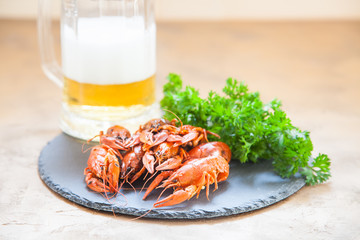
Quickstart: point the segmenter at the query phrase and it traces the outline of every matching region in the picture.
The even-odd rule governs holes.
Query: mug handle
[[[38,31],[38,37],[40,53],[41,63],[42,69],[47,77],[55,83],[62,88],[64,84],[63,75],[61,68],[57,61],[56,61],[53,44],[53,37],[51,33],[52,27],[52,23],[51,8],[53,0],[39,0],[38,5],[38,19],[37,23]]]

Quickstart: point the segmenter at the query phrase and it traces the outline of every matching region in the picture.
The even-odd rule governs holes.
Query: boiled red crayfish
[[[123,127],[118,125],[115,125],[107,129],[107,131],[105,135],[103,131],[100,131],[99,135],[97,135],[94,137],[88,140],[88,142],[89,142],[95,138],[98,137],[100,138],[99,142],[101,143],[99,144],[105,145],[119,153],[119,150],[123,150],[127,151],[131,147],[137,144],[138,143],[138,139],[131,136],[131,134],[129,130]],[[117,155],[121,157],[120,153]]]
[[[225,143],[219,142],[211,142],[205,143],[199,145],[188,152],[188,158],[182,166],[174,171],[164,171],[158,175],[148,188],[143,198],[144,200],[156,187],[163,188],[174,188],[174,193],[162,200],[158,201],[154,204],[155,208],[175,205],[190,199],[196,194],[198,198],[200,192],[203,187],[206,187],[206,196],[208,199],[209,191],[209,185],[214,183],[215,187],[214,192],[218,187],[218,182],[225,181],[229,174],[229,162],[231,158],[231,152],[229,147]]]
[[[104,145],[100,145],[92,148],[90,155],[88,159],[88,166],[84,169],[85,179],[88,187],[93,190],[97,192],[108,192],[113,193],[118,191],[120,168],[119,162],[117,157],[115,151],[108,147]]]
[[[162,207],[174,205],[189,199],[195,195],[199,196],[201,189],[206,188],[206,194],[208,198],[210,185],[215,184],[215,191],[218,187],[217,183],[227,179],[229,172],[229,162],[231,158],[231,151],[225,143],[219,142],[208,142],[207,135],[219,136],[202,128],[189,125],[176,126],[176,120],[169,121],[162,119],[153,119],[140,127],[132,136],[128,130],[120,126],[114,126],[108,129],[106,133],[100,132],[100,145],[93,147],[88,160],[88,165],[84,171],[86,184],[91,189],[97,192],[118,193],[124,182],[132,183],[146,173],[144,180],[150,180],[154,175],[155,178],[147,189],[143,199],[147,197],[155,188],[174,189],[174,193],[162,200],[156,202],[153,207]]]

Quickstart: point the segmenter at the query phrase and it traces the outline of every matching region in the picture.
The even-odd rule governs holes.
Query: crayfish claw
[[[99,192],[109,193],[110,191],[110,187],[105,184],[98,179],[93,173],[89,172],[86,175],[85,182],[86,180],[87,185],[90,189],[94,191]]]
[[[168,178],[172,173],[172,171],[165,171],[163,172],[162,172],[153,180],[145,193],[143,197],[143,200],[145,200],[148,195],[161,183],[163,179]]]
[[[143,163],[143,164],[150,174],[153,174],[154,173],[155,157],[148,152],[146,152],[142,159]]]
[[[197,191],[197,187],[195,185],[191,185],[182,190],[183,189],[175,191],[174,193],[160,201],[157,201],[154,205],[155,208],[170,206],[178,204],[183,202],[191,198],[195,195]]]
[[[180,166],[182,162],[182,158],[180,156],[176,156],[174,157],[169,159],[164,162],[156,167],[156,170],[159,171],[175,169],[179,167],[181,167]]]

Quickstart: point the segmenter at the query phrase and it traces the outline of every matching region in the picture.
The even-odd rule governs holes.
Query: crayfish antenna
[[[86,143],[90,143],[92,141],[97,137],[100,137],[100,141],[99,141],[101,144],[101,136],[105,135],[104,134],[103,131],[100,131],[100,133],[91,138],[86,141]]]
[[[129,184],[136,194],[136,189],[132,184],[132,183],[128,181],[128,178],[129,174],[133,172],[135,170],[133,169],[132,169],[125,175],[124,180],[121,184],[120,186],[120,190],[125,182]]]
[[[84,153],[83,148],[85,146],[83,145],[88,144],[92,141],[97,137],[100,137],[99,143],[101,144],[101,136],[105,135],[104,134],[103,131],[100,131],[100,133],[89,139],[82,145],[82,150],[84,154],[87,150],[88,152],[88,148]]]
[[[145,216],[151,212],[155,207],[153,206],[152,205],[151,209],[148,210],[148,211],[141,215],[135,218],[131,219],[131,221],[137,220],[144,217]]]
[[[221,139],[221,137],[217,134],[207,130],[206,129],[205,134],[206,139],[208,142],[207,138],[207,134],[213,135],[214,136],[218,138],[219,139]]]
[[[151,212],[155,207],[156,209],[155,205],[155,203],[148,211],[141,215],[133,219],[130,220],[136,220],[141,218],[145,216]],[[162,192],[160,194],[156,201],[157,202],[158,202],[163,193],[169,188],[167,187],[165,188],[164,188]]]
[[[145,216],[151,212],[155,207],[155,205],[153,205],[148,211],[141,215],[135,218],[131,219],[133,222],[133,220],[137,220],[144,217]],[[166,189],[167,191],[167,186],[160,194],[156,201],[157,202],[165,191]]]
[[[179,117],[173,112],[167,109],[163,109],[163,110],[168,112],[174,115],[179,121],[181,125],[181,129],[183,127],[183,123]]]
[[[142,191],[145,187],[148,181],[152,179],[158,172],[157,170],[154,174],[153,174],[146,180],[141,189],[140,192],[142,192]],[[147,172],[146,176],[145,175],[144,180],[147,175],[148,173],[148,172]]]
[[[112,212],[114,217],[116,217],[116,216],[113,205],[114,205],[114,202],[110,201],[112,199],[117,199],[118,194],[119,194],[124,198],[125,202],[126,203],[122,206],[126,206],[128,203],[128,201],[125,195],[122,193],[120,191],[122,185],[122,183],[120,187],[114,188],[108,179],[104,179],[106,178],[104,176],[103,181],[106,181],[114,190],[114,194],[112,194],[109,198],[108,192],[106,191],[104,191],[104,194],[101,193],[101,194],[111,205]],[[103,189],[105,190],[105,188]]]
[[[107,193],[104,194],[100,193],[108,202],[111,206],[111,211],[114,217],[116,217],[116,214],[114,210],[114,206],[113,206],[115,203],[109,200],[113,199],[117,199],[117,195],[120,194],[123,198],[124,196],[125,204],[119,206],[125,207],[128,203],[128,201],[125,195],[119,191],[117,192],[110,197],[109,197]]]
[[[128,181],[126,181],[132,188],[136,194],[136,188]]]
[[[82,152],[82,153],[86,153],[87,152],[91,149],[94,147],[90,147],[85,150],[84,151],[84,146],[87,144],[89,144],[89,140],[90,141],[94,138],[90,139],[82,144],[82,150],[81,148]],[[96,137],[95,135],[94,139]]]

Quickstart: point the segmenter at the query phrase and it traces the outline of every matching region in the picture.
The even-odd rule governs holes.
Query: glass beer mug
[[[65,133],[81,139],[88,139],[111,126],[117,124],[134,131],[142,124],[151,119],[160,116],[160,108],[155,96],[156,48],[156,27],[152,0],[62,0],[61,25],[61,67],[57,64],[52,46],[50,6],[53,0],[39,0],[39,8],[38,27],[40,51],[43,69],[48,78],[52,80],[62,88],[63,94],[60,127]]]

